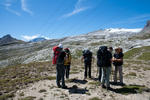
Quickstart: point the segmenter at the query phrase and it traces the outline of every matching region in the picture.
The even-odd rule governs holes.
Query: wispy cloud
[[[86,7],[82,6],[84,1],[87,1],[85,0],[78,0],[77,3],[76,3],[74,8],[73,11],[62,16],[63,17],[70,17],[74,15],[84,11],[90,8],[91,7]]]
[[[18,16],[22,15],[18,12],[10,8],[12,5],[11,0],[6,0],[6,2],[2,5],[4,5],[6,10]]]
[[[21,6],[22,10],[30,14],[31,15],[33,15],[33,12],[29,9],[28,9],[27,5],[26,0],[21,0]]]

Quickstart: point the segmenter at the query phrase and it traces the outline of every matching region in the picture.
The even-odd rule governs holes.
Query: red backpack
[[[56,64],[59,53],[59,49],[58,51],[59,47],[58,46],[54,46],[53,48],[54,56],[53,54],[53,59],[52,63],[55,64]]]

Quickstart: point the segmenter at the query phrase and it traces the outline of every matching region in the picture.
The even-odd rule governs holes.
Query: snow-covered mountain
[[[52,48],[52,47],[61,43],[64,45],[64,49],[66,47],[71,49],[71,50],[73,57],[77,57],[76,58],[80,56],[81,52],[84,48],[89,48],[95,55],[100,45],[112,46],[114,48],[118,47],[122,47],[124,51],[125,52],[129,50],[130,49],[143,46],[149,46],[150,44],[150,37],[144,38],[143,40],[143,36],[145,36],[145,34],[150,34],[148,33],[143,33],[144,30],[149,30],[150,28],[149,22],[148,22],[144,29],[134,29],[114,28],[116,29],[113,28],[91,32],[87,33],[88,34],[83,34],[75,36],[67,37],[60,39],[52,39],[39,42],[24,43],[16,45],[10,45],[4,46],[0,48],[0,66],[6,66],[16,64],[27,63],[35,61],[48,61],[52,60],[53,53]],[[140,37],[138,38],[134,38],[138,36],[140,35]]]

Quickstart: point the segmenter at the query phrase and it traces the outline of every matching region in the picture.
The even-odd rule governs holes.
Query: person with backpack
[[[119,73],[120,85],[124,85],[123,82],[123,75],[122,71],[123,59],[124,53],[123,55],[122,48],[117,48],[116,47],[115,52],[112,62],[113,60],[113,65],[115,66],[114,77],[114,83],[117,84],[117,73],[119,70]]]
[[[101,78],[101,84],[102,88],[103,88],[107,87],[105,88],[110,89],[109,76],[110,78],[111,66],[112,56],[110,52],[110,51],[107,50],[107,46],[100,46],[99,50],[97,52],[97,63],[98,67],[102,70],[101,71],[99,74],[99,78]],[[105,85],[106,83],[106,87]]]
[[[85,66],[84,79],[88,78],[87,77],[87,72],[88,70],[88,75],[90,79],[91,77],[91,68],[92,58],[94,60],[92,56],[92,52],[90,50],[87,49],[83,50],[82,54],[83,53],[81,60],[83,62],[84,59],[84,68]]]
[[[113,71],[112,62],[111,65],[111,71],[110,76],[110,80],[113,81]],[[108,50],[111,54],[113,57],[113,47],[109,47]]]
[[[66,78],[69,79],[69,75],[71,62],[71,54],[69,48],[65,48],[64,50],[66,54],[65,60],[64,63],[66,75]]]
[[[65,84],[65,78],[64,80],[65,70],[64,61],[66,54],[63,50],[63,48],[62,44],[59,44],[56,51],[58,51],[53,53],[58,55],[55,55],[54,63],[56,63],[56,83],[59,89],[61,86],[63,88],[67,88],[67,86]],[[60,81],[62,81],[62,85],[60,85]]]

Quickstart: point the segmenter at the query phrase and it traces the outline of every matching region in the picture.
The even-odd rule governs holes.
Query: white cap
[[[59,48],[63,48],[63,45],[61,44],[58,45]]]

